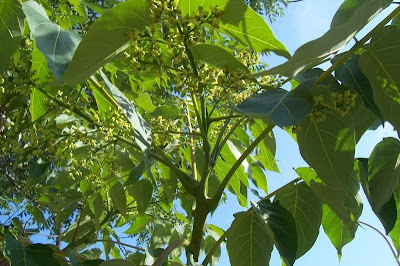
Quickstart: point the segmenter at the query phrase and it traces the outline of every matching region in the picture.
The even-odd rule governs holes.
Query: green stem
[[[245,159],[267,135],[270,131],[271,132],[275,125],[269,125],[250,145],[243,153],[240,157],[235,163],[229,171],[223,180],[218,188],[218,189],[214,196],[211,200],[207,202],[208,206],[208,209],[211,211],[215,209],[218,205],[221,198],[224,190],[233,175],[240,166]]]
[[[107,100],[108,101],[117,109],[119,109],[120,108],[118,104],[112,96],[105,90],[103,86],[101,86],[94,76],[90,76],[89,80],[99,91]]]
[[[233,118],[239,118],[243,116],[241,115],[230,115],[226,116],[223,116],[214,118],[210,118],[208,119],[208,123],[211,124],[211,123],[223,120],[225,120]]]
[[[112,243],[123,246],[129,247],[140,251],[145,252],[145,249],[139,247],[124,243],[117,241],[116,241],[109,239],[97,239],[95,240],[90,242],[90,243],[103,242],[107,242]]]

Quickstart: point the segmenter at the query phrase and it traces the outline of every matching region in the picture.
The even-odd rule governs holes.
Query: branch
[[[185,239],[178,239],[171,243],[160,255],[154,263],[153,266],[161,266],[167,258],[170,253],[176,248],[182,245],[187,246],[189,245],[189,241],[188,241]]]
[[[132,248],[140,251],[145,252],[145,249],[139,247],[124,243],[117,241],[116,241],[109,239],[97,239],[88,243],[104,242],[108,242],[124,246]]]
[[[162,149],[158,147],[155,143],[152,143],[152,146],[161,157],[163,159],[163,163],[165,164],[177,175],[183,186],[187,192],[194,196],[196,196],[197,192],[197,188],[199,184],[198,181],[187,175],[174,165],[172,161],[169,158],[162,150]]]
[[[190,147],[192,163],[192,174],[194,179],[197,180],[197,169],[195,152],[194,145],[194,140],[193,135],[190,135]],[[192,129],[190,117],[190,111],[188,106],[186,102],[187,116],[189,132],[192,133],[193,130]]]
[[[264,138],[275,126],[276,125],[269,125],[254,141],[244,152],[231,168],[223,180],[218,188],[218,189],[213,198],[208,202],[208,206],[209,210],[213,210],[217,207],[222,195],[225,188],[228,183],[232,177],[233,175],[240,166],[245,159],[256,147]]]
[[[362,221],[358,221],[359,224],[362,224],[369,227],[381,235],[384,240],[385,240],[389,247],[395,259],[397,264],[400,266],[400,262],[397,257],[396,253],[389,241],[382,232],[373,226],[367,223]]]
[[[224,116],[213,118],[209,118],[208,121],[210,125],[213,122],[222,121],[220,120],[225,120],[233,118],[239,118],[243,116],[241,115],[227,115],[229,116]]]
[[[349,50],[345,53],[328,69],[322,74],[319,77],[315,83],[313,87],[314,88],[315,87],[328,77],[329,77],[331,73],[335,70],[354,54],[357,50],[361,48],[368,40],[372,38],[372,36],[382,28],[400,13],[400,7],[398,7],[393,11],[384,19],[373,29],[358,42]]]

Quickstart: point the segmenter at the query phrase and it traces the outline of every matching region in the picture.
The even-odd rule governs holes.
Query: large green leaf
[[[323,180],[325,184],[335,189],[344,190],[346,189],[353,171],[355,146],[354,130],[352,126],[352,122],[349,116],[342,117],[333,111],[328,111],[325,120],[321,122],[317,122],[312,116],[308,116],[299,123],[299,127],[296,131],[300,150],[302,156],[309,165],[314,168],[319,178]]]
[[[37,79],[37,84],[42,84],[51,80],[51,73],[47,66],[46,59],[46,58],[42,52],[36,47],[36,43],[35,41],[33,45],[32,58],[32,64],[31,69],[34,73],[33,78]]]
[[[323,207],[323,216],[322,223],[325,233],[329,238],[334,247],[336,248],[339,255],[341,255],[343,247],[354,239],[356,231],[358,227],[357,223],[353,221],[349,221],[345,222],[338,216],[336,214],[329,206],[324,204]]]
[[[3,23],[0,23],[0,41],[1,39],[0,48],[0,73],[2,73],[6,68],[8,64],[11,57],[14,53],[18,47],[20,42],[24,27],[24,15],[21,9],[21,2],[17,0],[0,0],[0,21]]]
[[[305,254],[313,245],[315,242],[319,233],[319,229],[321,225],[322,213],[322,205],[321,201],[311,190],[306,183],[303,182],[295,184],[276,194],[274,201],[279,201],[280,205],[287,209],[292,215],[296,223],[297,243],[297,251],[296,258],[298,258]]]
[[[277,201],[271,203],[269,199],[265,199],[260,201],[257,205],[253,205],[253,209],[260,215],[265,222],[265,225],[277,248],[286,265],[292,265],[296,259],[297,249],[298,248],[296,223],[291,213]]]
[[[136,30],[142,31],[147,26],[151,25],[152,23],[148,7],[148,2],[144,0],[127,0],[117,5],[99,17],[93,24],[78,47],[73,57],[70,65],[62,78],[63,82],[73,84],[78,83],[83,81],[118,54],[126,48],[129,41],[129,33],[133,32]]]
[[[243,70],[247,72],[249,71],[247,67],[237,59],[235,58],[233,54],[223,47],[215,44],[196,44],[190,48],[192,52],[195,59],[204,61],[205,62],[221,69],[233,71],[239,69]]]
[[[358,63],[360,56],[358,55],[354,55],[339,66],[335,72],[335,77],[348,87],[360,95],[363,101],[365,106],[374,112],[377,117],[383,122],[383,118],[381,113],[379,109],[376,105],[373,98],[373,93],[371,85],[369,81],[361,71]]]
[[[47,245],[37,244],[30,245],[24,246],[18,241],[11,236],[7,235],[3,243],[3,250],[4,254],[10,261],[12,266],[56,266],[61,264],[53,257],[54,252],[52,248]]]
[[[150,203],[153,192],[153,187],[150,181],[146,179],[141,179],[136,183],[132,185],[128,186],[128,191],[134,198],[137,202],[137,208],[139,213],[143,215]]]
[[[385,228],[387,233],[391,231],[395,225],[397,216],[396,209],[396,203],[393,194],[398,187],[400,174],[400,156],[400,140],[393,138],[387,138],[376,145],[368,161],[368,171],[365,171],[365,166],[361,165],[360,167],[364,167],[364,177],[360,173],[360,178],[363,182],[363,187],[372,208],[382,222]],[[367,178],[369,182],[365,182]]]
[[[295,89],[291,91],[287,91],[283,89],[271,89],[255,95],[254,97],[247,99],[235,107],[233,107],[236,111],[252,117],[265,119],[267,123],[274,124],[283,127],[294,125],[312,111],[313,101],[311,95],[311,89],[315,80],[309,80],[301,84]]]
[[[270,132],[263,140],[259,145],[260,151],[260,153],[255,156],[255,159],[259,160],[266,170],[274,171],[279,173],[279,169],[275,161],[276,145],[275,137],[274,136],[273,132]],[[266,127],[265,123],[264,122],[255,120],[257,121],[251,126],[251,131],[253,135],[254,138],[258,137],[261,133]]]
[[[301,72],[319,64],[329,56],[336,53],[342,48],[370,21],[393,1],[389,0],[346,0],[341,6],[335,15],[330,29],[321,37],[305,44],[296,50],[295,55],[286,62],[269,70],[258,73],[257,76],[279,74],[289,77],[293,77]]]
[[[126,214],[126,205],[127,201],[124,188],[120,182],[116,182],[110,189],[109,191],[111,199],[112,199],[113,206],[116,210],[120,211],[121,214],[125,216]]]
[[[217,29],[258,52],[266,52],[271,51],[281,56],[290,57],[290,55],[282,43],[279,42],[274,36],[270,28],[263,18],[250,8],[241,0],[192,0],[188,1],[180,1],[181,9],[184,15],[192,15],[198,12],[198,7],[202,6],[204,11],[210,11],[210,7],[218,6],[218,9],[223,11],[220,20],[219,29]]]
[[[370,81],[373,89],[374,101],[379,108],[385,120],[390,122],[395,127],[398,132],[400,132],[400,77],[400,66],[398,63],[400,59],[400,30],[394,26],[387,26],[373,37],[369,46],[361,56],[359,63],[362,71]]]
[[[355,139],[357,144],[361,138],[367,130],[371,128],[374,124],[375,123],[379,121],[375,113],[370,109],[365,106],[364,102],[360,96],[357,96],[355,100],[355,106],[350,109],[349,115],[353,121],[353,125],[355,133]]]
[[[139,146],[143,152],[143,158],[146,165],[149,169],[150,165],[148,156],[152,140],[151,137],[151,130],[150,126],[142,117],[139,112],[135,109],[133,105],[128,99],[115,85],[110,82],[104,73],[100,71],[101,76],[104,81],[106,86],[111,93],[114,98],[131,124],[133,128],[134,133],[135,141]]]
[[[23,3],[22,8],[25,14],[32,33],[35,36],[37,48],[46,56],[48,66],[51,70],[58,81],[61,81],[61,77],[67,68],[81,39],[81,38],[77,32],[73,30],[64,30],[58,25],[50,21],[44,9],[37,3],[33,1],[28,1]]]
[[[259,266],[268,265],[273,247],[273,242],[268,232],[264,221],[256,214],[254,210],[251,210],[246,212],[237,213],[233,222],[236,225],[227,239],[227,246],[226,244],[230,262],[232,266]]]

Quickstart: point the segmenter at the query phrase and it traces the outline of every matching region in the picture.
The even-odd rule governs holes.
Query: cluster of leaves
[[[337,54],[367,23],[393,2],[388,0],[345,1],[334,16],[330,29],[320,38],[303,45],[292,56],[274,36],[265,20],[241,0],[166,1],[148,0],[102,1],[36,1],[0,0],[0,36],[2,40],[0,52],[1,89],[0,100],[0,157],[3,210],[15,210],[0,229],[2,260],[18,265],[179,265],[183,263],[196,266],[202,253],[206,255],[203,265],[217,263],[221,250],[220,244],[225,241],[231,265],[267,265],[275,245],[286,265],[291,265],[314,245],[321,225],[338,252],[354,238],[362,211],[360,191],[362,187],[373,210],[382,222],[396,249],[400,251],[399,168],[400,140],[393,138],[385,139],[377,145],[369,158],[355,158],[355,146],[367,130],[377,123],[390,122],[399,133],[400,94],[398,77],[400,34],[397,20],[386,26],[400,11],[399,7],[345,53]],[[295,169],[299,177],[271,194],[268,190],[266,171],[280,171],[275,161],[276,146],[273,130],[286,130],[297,141],[301,154],[310,167]],[[208,215],[216,210],[228,191],[233,192],[241,206],[248,207],[247,193],[250,188],[257,196],[260,188],[266,195],[244,212],[237,213],[231,227],[225,230],[206,222]],[[260,61],[261,55],[270,52],[286,57],[288,62],[268,70]],[[37,232],[44,233],[55,240],[56,245],[30,243],[29,236]],[[333,65],[326,71],[314,67],[330,59]],[[136,242],[136,246],[123,243],[123,235]],[[288,80],[293,86],[290,91],[281,88]],[[103,252],[99,248],[95,243],[103,243]]]

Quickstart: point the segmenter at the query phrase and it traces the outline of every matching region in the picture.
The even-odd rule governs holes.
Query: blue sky
[[[335,249],[321,227],[319,236],[312,250],[296,261],[295,265],[302,266],[317,266],[321,265],[328,266],[354,266],[358,265],[369,266],[384,266],[397,265],[385,241],[375,232],[368,228],[359,228],[353,241],[343,248],[340,263]],[[319,37],[328,30],[333,16],[343,1],[335,0],[304,0],[303,2],[293,3],[285,11],[284,17],[278,18],[276,22],[272,23],[271,27],[275,35],[287,48],[291,54],[304,43]],[[306,164],[301,157],[297,145],[287,133],[278,129],[274,131],[277,141],[277,152],[276,157],[281,173],[267,173],[268,185],[271,192],[297,177],[292,169]],[[367,132],[356,147],[356,157],[369,157],[375,145],[385,137],[395,136],[392,127],[386,123],[384,128],[380,127],[376,130]],[[241,210],[235,198],[230,197],[225,207],[221,206],[212,217],[210,222],[217,224],[225,229],[229,227],[233,219],[232,214]],[[360,220],[369,223],[384,232],[383,226],[372,211],[364,195],[363,194],[364,209]],[[394,8],[389,7],[356,36],[363,36]],[[262,60],[272,67],[285,61],[285,59],[277,56],[270,56]],[[273,266],[282,264],[278,253],[275,249],[269,264]],[[230,265],[226,254],[222,254],[219,265]]]

